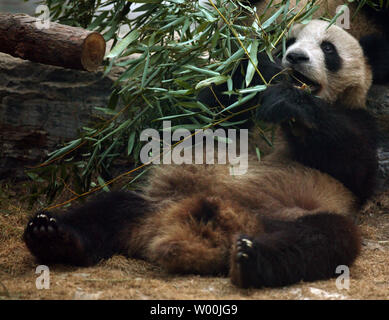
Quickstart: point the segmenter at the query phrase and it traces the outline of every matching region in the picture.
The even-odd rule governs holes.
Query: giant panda
[[[384,1],[380,7],[379,1],[376,1],[376,8],[362,3],[364,1],[361,0],[350,2],[343,0],[317,0],[314,4],[318,6],[318,7],[313,16],[315,18],[325,17],[331,19],[337,15],[337,8],[345,4],[348,5],[350,22],[348,32],[358,39],[366,35],[374,33],[379,33],[387,37],[387,32],[389,29],[389,1]],[[261,17],[262,22],[271,16],[277,9],[277,4],[281,4],[282,0],[272,0],[271,3],[267,0],[248,0],[249,4],[256,8],[257,15]],[[289,9],[295,8],[294,9],[295,14],[306,5],[309,0],[293,0],[289,2]],[[274,6],[271,10],[265,11],[268,5]],[[261,15],[266,11],[265,17]],[[246,23],[250,23],[253,21],[246,21]]]
[[[117,253],[145,259],[173,273],[229,275],[233,284],[245,288],[275,287],[333,277],[339,265],[351,265],[360,252],[361,239],[359,231],[353,220],[360,207],[374,192],[376,186],[378,134],[374,119],[365,108],[365,99],[373,77],[373,65],[385,62],[369,60],[369,47],[364,50],[354,37],[335,25],[328,27],[328,22],[315,20],[305,25],[295,25],[289,35],[291,40],[280,65],[290,68],[303,77],[312,92],[305,91],[287,78],[270,85],[258,98],[257,118],[279,126],[281,143],[275,145],[276,150],[260,161],[254,157],[250,159],[248,173],[231,177],[228,165],[160,165],[153,168],[142,188],[137,192],[115,191],[107,193],[65,212],[40,211],[33,216],[27,224],[23,237],[28,249],[42,263],[90,266]],[[277,64],[264,59],[259,61],[261,70],[269,76],[281,67]],[[389,51],[387,47],[382,55],[386,61]]]

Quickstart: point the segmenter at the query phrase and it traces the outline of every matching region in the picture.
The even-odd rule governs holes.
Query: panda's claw
[[[25,238],[31,239],[35,237],[39,238],[43,238],[53,236],[55,232],[58,228],[56,223],[56,219],[52,217],[49,213],[40,212],[28,222],[27,227],[25,231]]]
[[[236,244],[236,258],[237,262],[243,262],[252,259],[255,253],[254,250],[254,245],[253,241],[246,236],[242,235],[237,239]]]
[[[251,248],[253,246],[253,242],[250,240],[245,238],[241,240],[243,241],[241,242],[244,242],[247,247]]]
[[[242,261],[241,260],[243,259],[247,259],[248,257],[248,255],[246,253],[238,252],[237,255],[238,260]]]

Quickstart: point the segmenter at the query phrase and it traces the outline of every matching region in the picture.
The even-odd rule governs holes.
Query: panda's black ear
[[[383,37],[377,34],[373,34],[371,35],[365,36],[360,39],[360,44],[364,51],[365,56],[367,57],[368,61],[372,68],[373,76],[373,83],[378,84],[389,83],[389,41]]]

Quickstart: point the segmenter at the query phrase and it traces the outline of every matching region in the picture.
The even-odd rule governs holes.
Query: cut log
[[[106,47],[106,43],[103,37],[98,33],[79,28],[63,25],[56,23],[50,22],[49,28],[42,28],[42,23],[39,19],[23,14],[8,14],[0,13],[0,51],[23,59],[50,65],[60,66],[66,68],[90,71],[95,71],[101,64],[104,58]]]

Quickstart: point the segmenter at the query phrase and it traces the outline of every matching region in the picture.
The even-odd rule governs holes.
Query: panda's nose
[[[300,64],[309,61],[309,57],[303,52],[299,51],[297,52],[291,52],[286,55],[286,60],[292,64]]]

